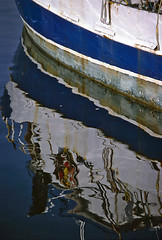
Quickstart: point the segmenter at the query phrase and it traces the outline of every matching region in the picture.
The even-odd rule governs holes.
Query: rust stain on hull
[[[46,41],[42,38],[37,35],[27,26],[26,27],[28,33],[41,50],[45,52],[49,57],[53,58],[57,61],[69,68],[80,73],[81,75],[89,78],[98,83],[114,90],[126,96],[130,97],[130,98],[151,106],[160,110],[162,110],[162,85],[158,85],[155,80],[155,82],[148,81],[146,77],[138,75],[136,76],[131,76],[125,73],[120,72],[115,70],[117,69],[112,67],[110,69],[105,63],[99,64],[96,60],[96,62],[89,58],[80,54],[76,54],[69,49],[64,50],[63,48],[60,48],[52,43]]]
[[[60,79],[60,78],[64,80],[64,84],[72,88],[77,89],[78,93],[91,99],[94,99],[91,101],[97,101],[101,106],[105,108],[109,111],[124,117],[132,121],[137,122],[140,128],[148,128],[154,133],[162,136],[162,125],[160,124],[162,121],[162,113],[161,109],[156,108],[151,105],[141,101],[137,101],[136,97],[132,102],[132,98],[111,89],[106,83],[102,83],[98,81],[85,76],[84,74],[80,74],[76,71],[71,71],[71,68],[59,63],[57,60],[48,55],[43,53],[42,49],[37,46],[26,32],[24,28],[23,37],[24,44],[27,49],[28,53],[37,63],[41,65],[41,69],[53,76]],[[113,79],[118,79],[120,74],[117,72],[114,73],[112,81],[116,81]],[[105,67],[100,66],[99,72],[102,73]],[[52,47],[57,55],[58,48]],[[88,59],[87,61],[83,61],[83,65],[88,65]],[[139,78],[137,81],[140,87],[141,83]],[[147,87],[144,83],[142,87]],[[77,59],[75,57],[75,62]]]

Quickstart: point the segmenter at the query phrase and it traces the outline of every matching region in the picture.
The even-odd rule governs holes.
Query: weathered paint
[[[102,0],[95,0],[91,1],[85,0],[54,0],[56,1],[50,0],[46,1],[40,0],[32,0],[41,6],[47,9],[50,3],[50,11],[70,21],[75,22],[79,26],[83,27],[95,33],[99,32],[102,37],[105,34],[104,31],[108,32],[106,33],[107,37],[110,37],[115,40],[131,46],[136,46],[136,45],[140,48],[145,48],[150,51],[151,49],[153,50],[157,44],[156,35],[156,28],[158,17],[156,13],[138,10],[138,9],[116,3],[111,3],[111,24],[103,24],[100,20],[101,16]],[[162,16],[159,14],[159,27],[158,25],[160,36],[160,48],[162,48],[162,35],[161,31],[162,27]],[[160,54],[159,51],[152,51],[156,54]],[[135,0],[136,3],[140,2],[140,0]],[[113,31],[113,35],[108,33]]]
[[[26,22],[24,22],[27,30],[29,34],[36,43],[37,45],[41,47],[44,52],[60,62],[80,73],[91,78],[96,81],[103,84],[128,96],[139,100],[158,108],[162,108],[162,82],[148,77],[142,76],[126,70],[121,69],[99,61],[93,59],[64,47],[58,44],[56,44],[42,36],[31,28]]]
[[[162,124],[161,126],[162,118],[162,112],[154,109],[148,106],[140,104],[139,102],[133,102],[128,98],[113,91],[108,88],[97,83],[97,82],[85,77],[70,69],[55,61],[54,59],[43,53],[41,49],[35,44],[27,33],[24,27],[22,38],[22,43],[24,50],[26,54],[32,61],[32,62],[36,63],[39,69],[47,74],[52,77],[57,78],[60,83],[65,85],[71,88],[74,93],[79,94],[88,98],[95,103],[95,105],[106,109],[111,115],[116,116],[134,124],[141,128],[148,133],[153,136],[160,138],[162,138]]]
[[[127,25],[120,28],[123,29],[125,36],[122,41],[122,32],[119,40],[110,38],[110,34],[106,36],[105,34],[100,34],[93,31],[93,29],[89,28],[85,25],[80,25],[53,12],[45,8],[31,0],[25,1],[20,0],[16,0],[18,4],[19,10],[21,15],[24,20],[28,25],[42,36],[43,36],[47,39],[64,47],[91,58],[117,67],[126,70],[162,81],[162,73],[160,69],[162,69],[162,63],[161,58],[160,51],[147,49],[147,51],[137,48],[128,43],[132,38],[126,35],[127,30]],[[107,32],[112,32],[111,25],[105,25],[104,29],[106,28]],[[150,15],[147,11],[147,23]],[[128,8],[123,8],[123,10],[126,14],[126,9]],[[143,11],[139,14],[143,16],[144,12]],[[135,25],[136,27],[138,30],[138,25]],[[127,21],[131,20],[128,17]],[[133,40],[136,40],[135,35]],[[139,11],[136,9],[137,13]],[[150,31],[152,34],[152,29]],[[126,36],[128,37],[126,40]]]
[[[162,24],[162,16],[155,13],[139,10],[115,3],[111,5],[111,24],[108,25],[101,22],[101,14],[99,10],[102,5],[102,0],[97,0],[93,1],[93,5],[87,0],[77,2],[73,0],[61,1],[59,0],[55,1],[49,0],[45,2],[41,0],[29,0],[25,2],[21,0],[16,0],[19,9],[28,32],[33,39],[42,49],[47,54],[69,67],[94,80],[133,98],[136,98],[150,105],[161,108],[162,106],[162,83],[161,38],[162,31],[160,31]],[[158,41],[160,50],[154,49],[157,45],[156,31],[158,26]],[[135,24],[135,28],[131,27]]]

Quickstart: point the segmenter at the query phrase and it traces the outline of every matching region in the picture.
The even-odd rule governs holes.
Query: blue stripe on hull
[[[47,10],[35,3],[31,0],[16,0],[19,11],[24,20],[36,31],[45,37],[61,45],[69,48],[75,51],[83,54],[90,57],[123,69],[129,70],[133,72],[154,78],[162,81],[162,63],[161,59],[162,57],[154,54],[125,45],[93,33],[70,22],[58,16]]]

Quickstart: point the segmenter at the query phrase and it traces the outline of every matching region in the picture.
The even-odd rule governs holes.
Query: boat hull
[[[146,103],[154,106],[160,108],[162,107],[162,63],[160,55],[139,49],[113,40],[90,31],[61,17],[50,11],[49,11],[38,4],[31,0],[25,1],[17,0],[17,5],[25,25],[28,33],[34,41],[45,53],[74,70],[93,79],[94,80],[107,86]]]

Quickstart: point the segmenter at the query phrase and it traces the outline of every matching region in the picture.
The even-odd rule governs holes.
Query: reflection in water
[[[71,69],[66,68],[52,59],[45,55],[40,51],[38,46],[35,45],[26,32],[24,28],[22,42],[25,52],[30,59],[37,64],[37,67],[42,71],[48,74],[49,76],[56,77],[59,82],[71,88],[74,93],[80,94],[87,97],[96,104],[94,105],[107,109],[112,115],[117,116],[134,124],[148,132],[150,134],[155,136],[162,137],[162,111],[153,109],[145,106],[137,102],[131,100],[97,83],[91,79],[91,81],[84,76],[79,75],[77,72],[71,71]]]
[[[161,141],[161,126],[158,124],[162,116],[155,111],[155,117],[153,123],[149,122],[147,126],[147,117],[145,120],[140,117],[139,122],[133,125],[129,122],[135,122],[135,117],[132,111],[132,120],[128,122],[129,128],[133,130],[126,135],[137,134],[137,137],[125,137],[121,134],[123,125],[117,117],[107,119],[100,108],[93,107],[98,115],[91,116],[91,110],[88,108],[90,116],[85,111],[85,102],[83,109],[81,103],[84,99],[71,93],[66,104],[70,109],[67,114],[65,104],[69,90],[64,91],[65,87],[59,83],[53,88],[48,89],[48,98],[45,94],[41,87],[44,83],[44,79],[40,79],[41,72],[35,66],[30,79],[28,77],[31,73],[31,69],[24,57],[23,65],[15,63],[12,69],[12,80],[8,82],[2,100],[1,106],[3,119],[6,124],[8,131],[7,139],[13,144],[14,148],[19,148],[26,154],[30,154],[31,160],[28,164],[28,170],[32,177],[33,181],[33,185],[32,194],[33,202],[28,214],[30,216],[55,211],[55,201],[58,199],[68,199],[75,202],[72,207],[67,206],[65,201],[65,212],[82,216],[113,230],[118,234],[121,240],[121,231],[132,230],[134,231],[148,228],[157,229],[161,227],[162,213],[162,202],[161,197],[162,191],[160,151]],[[85,235],[84,228],[85,222],[79,219],[80,229],[80,238],[83,240]],[[141,106],[138,107],[143,110],[143,116],[147,116],[149,110]],[[95,126],[93,122],[97,121],[107,127]],[[143,142],[139,144],[142,139],[151,148],[146,152],[147,147]],[[79,121],[77,118],[77,110],[75,113],[75,103],[79,112]],[[128,109],[123,107],[124,110],[128,120]],[[109,100],[109,108],[113,106],[113,100]],[[142,130],[141,127],[148,131],[152,136]],[[119,96],[116,96],[116,101],[119,102]],[[40,55],[38,56],[40,61],[43,61]],[[53,78],[51,84],[56,84]],[[121,130],[116,138],[117,131]],[[79,102],[74,102],[79,97]],[[114,121],[120,125],[114,125]],[[98,87],[94,87],[97,92]],[[131,103],[132,109],[135,109]],[[120,109],[120,118],[122,118]],[[139,142],[135,143],[138,138]],[[89,92],[93,89],[89,88]],[[90,94],[94,94],[93,90]],[[88,96],[92,97],[88,92]],[[106,125],[103,121],[107,121]],[[62,75],[66,73],[67,69]],[[63,99],[65,96],[65,103]]]

